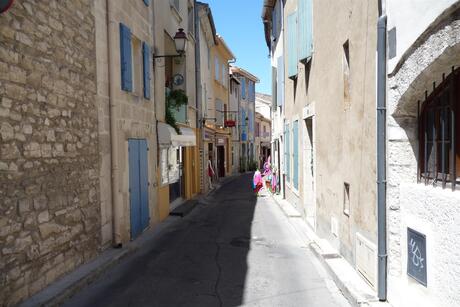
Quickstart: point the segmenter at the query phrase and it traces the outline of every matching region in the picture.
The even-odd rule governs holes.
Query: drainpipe
[[[115,99],[115,78],[111,68],[117,65],[113,52],[111,50],[112,42],[114,42],[113,33],[118,33],[110,28],[117,26],[113,16],[113,12],[112,1],[106,0],[106,8],[107,12],[106,16],[107,20],[107,50],[109,62],[107,69],[109,80],[108,86],[110,111],[110,132],[111,154],[111,176],[112,208],[113,247],[120,248],[122,247],[120,224],[120,219],[122,215],[121,197],[119,195],[119,178],[118,153],[117,148],[118,132],[116,126],[117,120],[116,116],[118,106]]]
[[[387,43],[386,39],[387,25],[387,18],[382,7],[382,0],[379,0],[379,10],[377,46],[377,188],[378,244],[378,297],[380,301],[387,301],[387,247],[386,224],[386,87]]]
[[[205,181],[203,177],[207,174],[205,170],[205,162],[206,160],[204,154],[204,124],[202,120],[203,114],[202,105],[201,101],[202,101],[201,71],[201,66],[200,31],[200,22],[199,11],[196,0],[194,2],[194,9],[195,51],[195,73],[196,101],[196,120],[197,126],[200,130],[200,137],[198,143],[199,148],[203,153],[201,161],[201,165],[203,166],[204,173],[200,173],[201,179]],[[203,193],[204,191],[204,185],[203,187]]]

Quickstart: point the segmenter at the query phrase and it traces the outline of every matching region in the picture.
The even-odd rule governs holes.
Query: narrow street
[[[104,274],[95,282],[68,301],[64,306],[265,306],[349,306],[346,301],[310,250],[302,242],[276,203],[268,196],[254,197],[251,187],[251,175],[242,175],[226,184],[212,196],[203,201],[192,213],[175,223],[160,236],[152,246],[146,246],[138,253],[126,259],[119,265]]]

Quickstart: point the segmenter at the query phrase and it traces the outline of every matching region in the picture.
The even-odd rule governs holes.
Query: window
[[[226,65],[224,62],[222,65],[222,83],[224,87],[227,87],[226,81],[227,77],[228,71],[226,67]]]
[[[240,78],[241,86],[241,97],[242,99],[246,99],[246,81],[244,77],[242,77]]]
[[[143,61],[141,58],[142,52],[141,45],[142,45],[140,40],[133,35],[131,40],[132,44],[132,60],[133,82],[133,93],[137,96],[141,96],[141,90],[143,90]]]
[[[344,183],[344,187],[343,206],[343,213],[347,216],[351,215],[350,214],[350,184],[345,182]]]
[[[215,60],[215,80],[219,81],[220,76],[219,73],[219,67],[220,65],[218,57],[216,55]]]
[[[221,100],[217,99],[216,99],[215,103],[216,113],[215,111],[216,121],[216,125],[221,126],[225,125],[224,124],[224,116],[223,107],[223,103]]]
[[[343,66],[343,79],[344,93],[343,91],[344,99],[344,108],[349,110],[351,102],[350,95],[350,58],[349,45],[349,41],[347,40],[343,45],[343,57],[342,61],[343,63],[342,68]]]
[[[419,145],[418,178],[420,182],[423,177],[425,184],[431,183],[434,185],[441,182],[443,189],[447,182],[451,183],[453,190],[459,182],[460,164],[460,141],[458,137],[460,134],[460,119],[458,102],[460,98],[459,88],[460,86],[460,69],[457,69],[436,88],[431,95],[427,97],[422,107],[418,122],[419,140]]]
[[[194,32],[194,10],[192,6],[189,6],[188,9],[188,32],[192,34],[192,35],[196,34]]]

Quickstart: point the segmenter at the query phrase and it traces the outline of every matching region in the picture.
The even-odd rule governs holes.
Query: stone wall
[[[460,293],[455,285],[460,282],[459,267],[458,250],[451,248],[460,245],[459,211],[460,191],[443,190],[440,183],[436,186],[417,183],[417,165],[418,149],[417,124],[417,101],[423,103],[426,90],[429,95],[432,90],[434,81],[438,86],[442,81],[444,75],[449,76],[453,65],[457,66],[460,61],[460,11],[457,4],[438,17],[424,32],[410,48],[404,59],[398,64],[396,69],[388,78],[388,190],[387,198],[388,234],[388,299],[393,306],[456,306],[460,298]],[[407,227],[409,227],[426,235],[427,249],[427,287],[418,283],[407,275]]]
[[[24,0],[15,2],[10,10],[0,16],[0,305],[12,305],[40,290],[63,274],[94,257],[98,251],[100,232],[98,156],[97,110],[95,106],[96,93],[94,19],[91,0],[58,1],[54,0]]]

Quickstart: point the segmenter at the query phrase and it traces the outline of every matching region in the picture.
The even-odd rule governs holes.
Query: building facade
[[[199,54],[200,64],[198,85],[197,87],[198,93],[197,97],[200,97],[199,108],[199,113],[201,132],[200,144],[201,180],[201,192],[206,193],[212,188],[216,178],[213,174],[215,174],[214,151],[214,134],[212,129],[214,112],[211,112],[211,105],[213,105],[214,93],[212,67],[212,49],[217,43],[215,26],[211,10],[208,4],[198,2],[197,5],[197,39],[199,43]]]
[[[234,77],[230,69],[229,79],[230,77],[230,85],[229,112],[227,116],[228,121],[233,121],[233,123],[228,123],[227,125],[231,130],[231,174],[238,174],[240,170],[240,138],[241,118],[239,109],[241,96],[240,95],[241,84],[238,78]]]
[[[71,1],[66,6],[55,3],[51,11],[49,2],[18,1],[0,16],[0,210],[0,306],[14,305],[43,288],[63,275],[97,255],[101,244],[100,165],[99,147],[103,146],[98,135],[98,105],[95,99],[97,92],[95,40],[95,21],[93,17],[93,4],[88,1]]]
[[[218,178],[224,177],[231,171],[231,130],[227,125],[229,117],[230,82],[229,77],[229,62],[235,61],[235,57],[221,36],[217,34],[216,37],[217,44],[211,49],[213,84],[213,90],[214,96],[209,106],[209,113],[215,120],[210,122],[208,126],[214,136],[213,139],[213,158],[212,163],[215,167],[216,174]]]
[[[272,130],[271,125],[271,111],[272,103],[270,95],[260,93],[256,93],[256,101],[255,106],[256,112],[255,135],[256,150],[255,155],[259,163],[258,167],[261,168],[263,167],[263,163],[270,157],[270,163],[274,166],[271,154],[271,134]]]
[[[460,123],[459,90],[460,6],[458,1],[428,1],[421,3],[414,1],[399,2],[388,0],[386,4],[388,47],[388,94],[387,99],[388,117],[387,156],[388,181],[387,211],[388,217],[388,299],[394,306],[457,306],[460,301],[460,292],[456,286],[460,281],[460,264],[457,247],[460,239],[460,193],[459,189],[460,177]]]
[[[154,33],[155,43],[153,53],[155,73],[156,120],[158,121],[158,199],[161,219],[167,217],[171,211],[188,199],[196,195],[199,191],[200,166],[199,159],[199,126],[196,94],[195,53],[196,49],[195,30],[195,9],[193,1],[185,0],[178,1],[159,1],[153,3],[154,19]],[[185,54],[179,55],[175,45],[174,36],[181,31],[187,36]],[[177,105],[173,103],[184,98],[188,99],[185,104]]]
[[[260,81],[257,77],[242,68],[232,65],[231,70],[232,75],[240,81],[240,104],[239,108],[240,128],[240,168],[242,171],[246,171],[250,169],[254,169],[257,165],[257,161],[255,161],[255,145],[254,147],[255,137],[255,85]]]
[[[332,1],[288,0],[284,1],[266,1],[262,16],[264,20],[267,41],[272,57],[273,83],[273,124],[274,128],[273,141],[274,162],[281,167],[282,194],[297,210],[316,233],[333,247],[375,288],[377,281],[377,241],[375,141],[375,58],[377,11],[377,2],[336,3]]]

